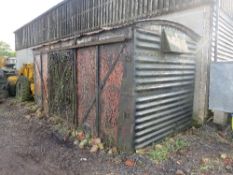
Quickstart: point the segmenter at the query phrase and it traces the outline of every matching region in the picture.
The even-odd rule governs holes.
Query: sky
[[[15,49],[15,45],[14,32],[15,31],[22,26],[35,18],[50,8],[62,1],[63,0],[0,0],[0,41],[3,41],[9,44],[13,50]]]

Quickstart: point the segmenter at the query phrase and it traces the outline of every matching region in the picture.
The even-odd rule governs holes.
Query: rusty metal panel
[[[41,55],[39,54],[34,57],[34,67],[35,65],[34,69],[35,71],[34,75],[34,79],[36,83],[35,84],[35,98],[34,96],[36,103],[40,106],[42,106],[42,99],[43,101],[42,96],[42,70]]]
[[[153,143],[176,131],[186,127],[191,126],[193,107],[194,86],[195,74],[195,53],[196,43],[186,34],[173,27],[169,27],[162,25],[155,28],[151,27],[150,30],[146,29],[139,29],[135,30],[135,87],[136,103],[135,126],[135,148],[138,149]],[[178,43],[186,44],[190,53],[178,53],[172,52],[170,53],[162,52],[161,47],[163,39],[163,30],[168,30],[174,33],[173,41],[174,41],[177,36],[184,42],[179,41]],[[177,43],[170,41],[174,44]]]
[[[95,47],[79,48],[77,52],[77,90],[78,94],[77,101],[78,122],[80,126],[82,126],[84,121],[84,125],[88,128],[91,129],[94,134],[96,134],[95,129],[96,111],[96,107],[95,105],[91,106],[92,102],[96,95],[96,59],[95,61],[96,55],[96,47],[94,46]],[[87,118],[85,122],[84,118]],[[88,110],[90,110],[89,114]]]
[[[48,55],[46,54],[39,54],[35,56],[34,60],[35,72],[34,77],[35,75],[35,98],[36,102],[39,106],[43,107],[45,112],[48,113],[48,66]]]
[[[42,60],[41,58],[42,64],[42,82],[41,82],[43,98],[43,107],[45,112],[48,113],[49,109],[48,111],[48,54],[42,54]]]
[[[78,113],[77,114],[79,125],[85,129],[91,130],[95,136],[99,135],[103,139],[109,143],[117,145],[124,148],[132,149],[133,137],[133,117],[134,113],[133,92],[133,72],[132,49],[130,42],[122,42],[124,43],[119,43],[89,47],[79,48],[77,52],[77,89],[78,93],[77,108]]]
[[[100,132],[103,138],[107,138],[114,141],[114,143],[117,143],[118,131],[117,121],[119,116],[120,108],[121,88],[123,76],[124,68],[123,62],[124,58],[124,54],[119,55],[119,53],[122,49],[123,46],[124,48],[124,44],[118,43],[120,44],[116,44],[106,45],[100,46],[100,84],[103,84],[103,82],[106,76],[108,76],[107,73],[113,69],[106,82],[102,90],[100,97]],[[112,67],[116,59],[120,59],[114,67]]]
[[[211,2],[215,2],[215,0],[188,0],[184,1],[158,0],[144,0],[132,1],[129,6],[129,0],[98,0],[92,2],[85,0],[67,0],[62,2],[56,6],[40,16],[31,22],[19,29],[15,32],[16,50],[20,50],[26,48],[38,45],[44,43],[66,38],[67,37],[71,37],[77,34],[81,35],[87,32],[95,30],[103,29],[105,27],[112,27],[121,25],[136,21],[140,19],[147,19],[155,16],[180,10],[187,8],[191,8],[206,4]]]

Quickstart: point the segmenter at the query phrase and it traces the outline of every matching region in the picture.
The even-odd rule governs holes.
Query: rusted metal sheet
[[[211,2],[215,2],[215,0],[188,0],[182,1],[178,0],[174,1],[168,0],[139,0],[141,1],[118,0],[66,0],[56,6],[40,16],[31,22],[19,29],[15,32],[16,36],[16,50],[19,50],[44,43],[69,37],[73,37],[75,35],[79,35],[96,30],[102,29],[106,27],[112,27],[134,22],[140,19],[146,19],[166,13],[172,12],[178,10],[196,7]]]
[[[77,100],[78,122],[81,127],[83,123],[83,121],[85,126],[89,129],[91,129],[94,134],[96,134],[95,125],[96,113],[96,109],[95,105],[91,106],[92,102],[96,95],[96,47],[94,46],[95,47],[79,48],[77,52],[77,88],[78,94]],[[84,121],[84,119],[85,118],[88,120]],[[87,111],[90,110],[90,112]]]
[[[34,79],[36,83],[35,84],[35,100],[38,105],[42,106],[42,99],[43,101],[42,96],[42,68],[41,55],[39,54],[34,57],[34,68],[35,72],[34,75]]]
[[[43,108],[46,113],[48,113],[48,55],[46,54],[37,54],[34,59],[35,73],[35,99],[37,104]]]
[[[42,98],[43,96],[42,100],[43,98],[43,107],[45,112],[48,113],[49,109],[48,111],[48,54],[42,54],[42,60],[41,58],[42,62],[42,81],[41,83],[43,95]]]
[[[133,67],[132,60],[128,58],[130,57],[132,52],[129,41],[129,43],[119,43],[104,45],[81,48],[78,49],[77,54],[77,89],[78,93],[77,102],[78,107],[77,109],[78,113],[77,114],[79,125],[86,129],[91,130],[94,135],[98,135],[108,143],[119,145],[123,147],[125,138],[127,143],[133,135],[132,130],[133,105],[128,104],[133,104],[132,97],[132,85],[133,87],[131,72],[134,68],[128,69],[129,66]],[[129,119],[121,116],[125,113],[129,114],[130,109],[131,111],[130,115],[131,121],[124,124]],[[130,142],[130,146],[132,149],[132,142]],[[127,101],[128,101],[127,105],[123,105]],[[131,81],[129,80],[131,76]]]
[[[118,133],[118,119],[120,110],[121,90],[124,69],[123,60],[125,59],[125,55],[123,54],[119,55],[119,52],[123,49],[124,45],[124,44],[119,43],[121,44],[115,44],[100,46],[100,80],[101,84],[102,84],[106,76],[108,76],[108,78],[102,90],[100,97],[100,120],[101,120],[100,124],[101,136],[106,139],[114,141],[114,143],[117,143]],[[115,66],[113,68],[113,65],[117,58],[119,60]],[[110,69],[113,69],[111,73],[109,76],[107,75],[109,71],[111,71]]]

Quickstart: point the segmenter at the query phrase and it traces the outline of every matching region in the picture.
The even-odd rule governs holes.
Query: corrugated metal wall
[[[55,7],[34,20],[21,28],[15,32],[16,38],[16,50],[21,50],[21,49],[60,39],[96,30],[106,27],[115,26],[133,22],[139,19],[146,18],[186,8],[190,8],[214,1],[215,0],[66,0]]]
[[[217,61],[233,61],[233,20],[227,15],[222,11],[220,11],[219,16],[218,24],[217,45]]]
[[[190,126],[192,119],[195,72],[195,42],[188,37],[186,37],[189,49],[193,53],[180,55],[174,54],[165,54],[161,53],[161,31],[149,31],[142,29],[138,29],[135,33],[135,75],[136,87],[135,91],[136,95],[135,134],[135,148],[141,148],[154,142],[177,130]]]
[[[85,123],[92,131],[95,135],[96,133],[96,126],[95,128],[96,120],[96,101],[92,107],[91,105],[94,98],[95,100],[96,94],[96,48],[97,47],[93,46],[92,47],[80,48],[77,52],[77,95],[78,93],[77,102],[77,112],[78,122],[80,126],[83,125],[84,119],[85,118],[86,118]],[[91,111],[88,114],[87,111]]]
[[[220,8],[227,14],[231,17],[233,17],[233,1],[231,0],[219,0],[220,2]]]
[[[217,52],[216,52],[217,50],[216,49],[218,29],[218,6],[216,3],[213,7],[212,16],[212,29],[211,40],[210,53],[211,61],[214,61],[215,60],[215,56]]]
[[[221,9],[217,4],[215,7],[213,13],[213,25],[212,40],[212,44],[211,55],[212,61],[219,62],[226,62],[233,61],[233,39],[232,41],[233,35],[233,18],[230,16],[229,11],[226,14],[226,10],[222,8],[221,3],[220,4]],[[233,8],[231,2],[224,1],[224,0],[220,2],[224,2],[230,6],[228,9]]]

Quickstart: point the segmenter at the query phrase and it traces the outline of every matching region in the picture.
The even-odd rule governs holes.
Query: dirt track
[[[55,137],[50,125],[46,120],[41,120],[34,118],[28,120],[25,117],[29,111],[21,104],[13,104],[11,99],[0,105],[0,175],[100,175],[137,174],[142,175],[157,174],[165,174],[172,175],[176,174],[177,169],[181,169],[185,174],[221,175],[233,174],[233,161],[231,160],[226,163],[219,158],[220,154],[224,153],[233,157],[233,148],[232,143],[218,137],[215,137],[217,132],[214,128],[208,126],[198,130],[191,130],[182,134],[182,137],[187,140],[190,144],[189,148],[171,155],[168,160],[160,164],[156,164],[144,157],[135,155],[122,155],[115,157],[109,156],[104,153],[91,154],[88,150],[81,150],[71,144],[66,144],[62,143]],[[132,158],[137,162],[136,166],[131,168],[124,165],[124,158]],[[208,167],[204,167],[200,164],[203,157],[207,158],[212,162]]]

